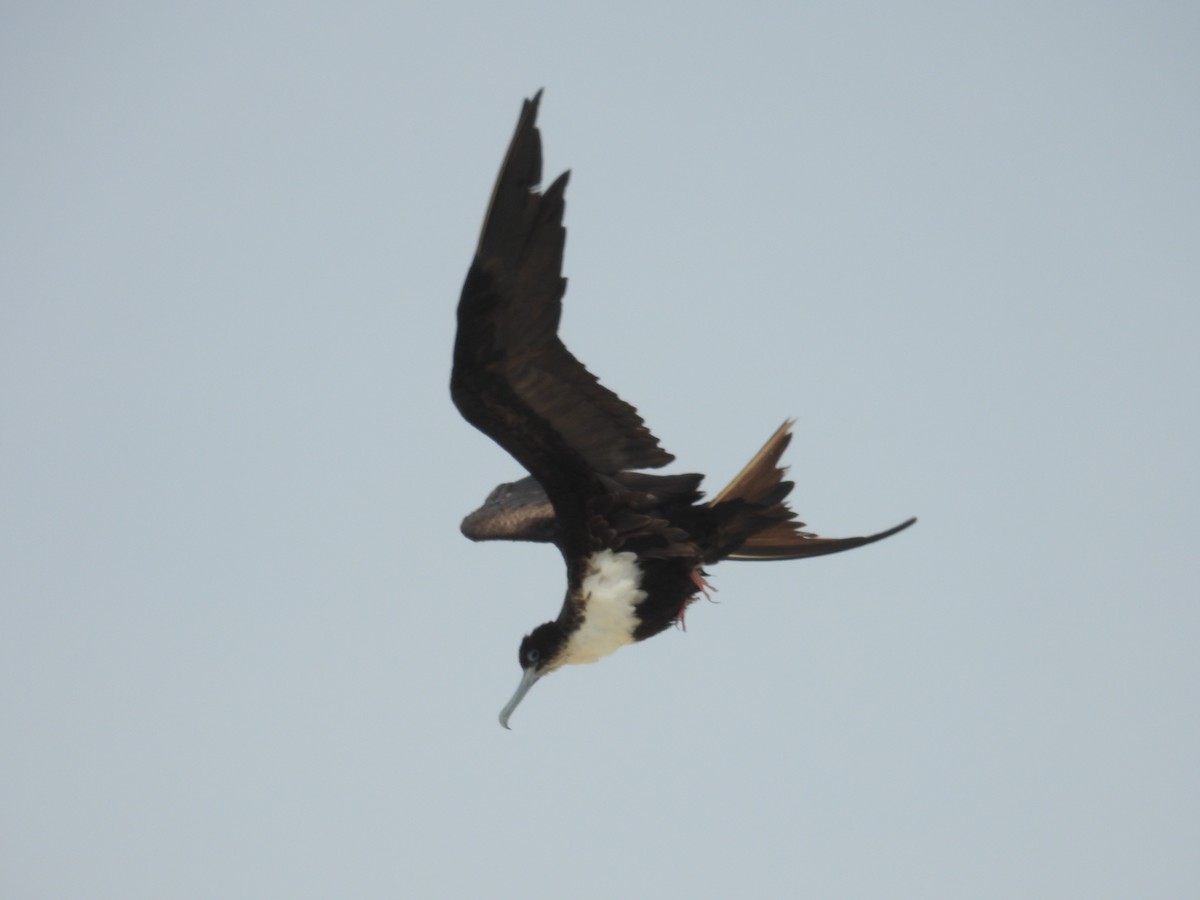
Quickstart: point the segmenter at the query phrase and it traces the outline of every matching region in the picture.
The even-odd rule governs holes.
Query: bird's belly
[[[592,663],[614,652],[621,647],[634,642],[634,633],[640,621],[635,610],[647,595],[641,588],[641,571],[632,552],[615,553],[607,549],[594,554],[588,561],[588,571],[581,584],[583,622],[568,638],[564,660],[565,664]]]

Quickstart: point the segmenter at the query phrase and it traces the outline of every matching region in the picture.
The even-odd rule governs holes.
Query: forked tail
[[[785,502],[795,484],[784,480],[786,469],[778,464],[792,437],[790,430],[794,420],[786,420],[743,469],[708,505],[718,514],[720,537],[706,561],[715,562],[720,559],[751,560],[782,560],[836,553],[884,539],[912,525],[917,519],[912,518],[888,530],[868,536],[845,538],[824,538],[801,530],[804,526]]]

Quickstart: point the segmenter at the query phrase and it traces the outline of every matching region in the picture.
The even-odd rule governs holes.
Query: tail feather
[[[783,480],[787,469],[779,465],[780,458],[790,443],[793,420],[786,420],[735,478],[708,505],[721,514],[720,540],[715,541],[707,561],[713,563],[720,559],[751,560],[783,560],[830,554],[865,545],[893,535],[913,524],[917,519],[912,518],[890,529],[872,535],[846,538],[824,538],[801,530],[805,525],[786,504],[786,498],[794,486],[793,482]]]
[[[832,554],[859,547],[887,538],[904,530],[916,522],[917,518],[913,517],[891,528],[871,535],[846,538],[824,538],[797,530],[803,523],[789,522],[778,525],[752,536],[736,551],[726,558],[737,560],[776,560],[793,559]]]
[[[740,498],[753,502],[762,502],[766,494],[780,486],[787,468],[779,466],[779,460],[790,443],[792,437],[790,430],[795,420],[787,419],[775,432],[757,453],[728,485],[707,504],[714,507],[723,502],[735,498]],[[791,490],[790,482],[783,495]]]

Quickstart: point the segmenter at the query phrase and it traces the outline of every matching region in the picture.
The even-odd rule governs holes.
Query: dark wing
[[[479,508],[465,517],[460,526],[463,534],[474,541],[501,540],[540,542],[554,542],[558,536],[554,512],[547,495],[540,485],[531,475],[515,482],[500,484],[491,492]]]
[[[540,94],[526,101],[489,205],[478,247],[461,293],[451,386],[452,397],[462,416],[502,446],[543,485],[565,532],[583,526],[585,497],[601,489],[596,475],[610,475],[625,469],[656,468],[672,461],[632,407],[606,388],[565,348],[557,333],[566,281],[560,273],[566,232],[562,223],[567,172],[560,176],[542,193],[537,190],[541,177],[541,145],[535,121]]]
[[[494,488],[478,509],[465,516],[460,527],[463,534],[473,541],[503,540],[535,542],[558,542],[559,534],[554,509],[545,491],[536,479],[529,476],[510,483],[503,483]],[[675,504],[692,505],[700,499],[699,484],[703,477],[693,473],[667,475],[639,472],[620,472],[604,480],[607,491],[613,498],[639,510],[660,510]]]

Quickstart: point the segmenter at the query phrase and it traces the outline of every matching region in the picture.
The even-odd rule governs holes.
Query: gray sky
[[[1200,287],[1200,11],[1186,3],[631,4],[344,4],[31,4],[7,9],[0,35],[0,422],[0,890],[19,898],[503,897],[1183,897],[1200,883],[1197,552]],[[919,514],[919,526],[880,545],[817,561],[717,567],[718,604],[693,607],[687,628],[543,681],[502,731],[495,717],[516,683],[519,638],[559,609],[565,576],[553,549],[467,543],[457,521],[517,465],[456,415],[447,392],[455,304],[491,186],[524,97],[542,86],[547,176],[570,167],[565,340],[605,382],[639,407],[666,447],[718,489],[786,416],[798,417],[790,460],[800,516],[823,535],[862,534]]]

